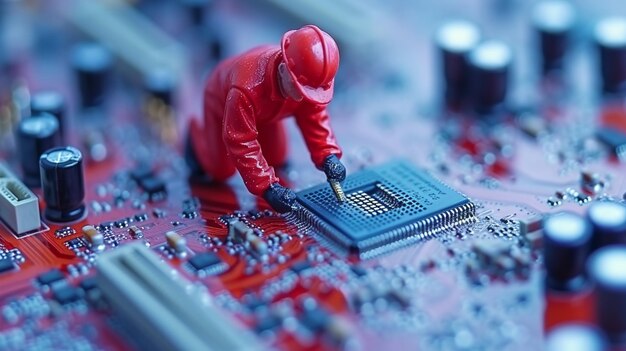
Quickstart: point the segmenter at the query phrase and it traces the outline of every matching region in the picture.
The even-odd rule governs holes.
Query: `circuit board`
[[[576,305],[546,295],[541,219],[563,210],[584,216],[595,202],[622,203],[626,190],[623,155],[626,139],[626,112],[622,98],[602,96],[591,27],[605,15],[626,15],[626,6],[608,1],[571,1],[579,18],[566,64],[565,83],[541,77],[531,11],[535,2],[507,0],[415,2],[337,1],[333,2],[297,1],[5,1],[0,3],[0,148],[0,227],[0,350],[132,350],[137,349],[240,350],[541,350],[546,331],[570,322],[596,324],[590,298],[583,296]],[[297,191],[299,210],[278,214],[262,199],[249,194],[239,174],[222,183],[192,179],[185,153],[189,121],[202,115],[204,81],[219,61],[260,44],[279,43],[282,33],[314,22],[336,38],[341,51],[341,62],[329,111],[348,175],[343,184],[348,202],[337,203],[323,173],[314,167],[295,121],[286,120],[290,149],[287,167],[276,171],[282,183]],[[462,18],[478,23],[484,36],[509,43],[513,54],[506,99],[507,112],[482,117],[444,104],[440,54],[435,42],[437,30],[447,20]],[[84,215],[64,222],[53,221],[39,177],[31,186],[19,144],[23,121],[31,117],[38,91],[57,91],[64,99],[63,146],[82,154],[84,175]],[[108,50],[107,58],[91,52],[84,71],[109,59],[108,84],[77,82],[75,46],[87,40]],[[102,88],[104,102],[86,103],[85,86]],[[44,152],[47,161],[61,163],[72,157]],[[172,75],[154,83],[148,77],[164,68]],[[55,177],[42,169],[41,179]]]

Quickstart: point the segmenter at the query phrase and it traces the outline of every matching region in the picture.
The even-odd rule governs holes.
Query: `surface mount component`
[[[443,184],[424,171],[416,168],[406,161],[396,161],[377,167],[352,174],[343,182],[347,200],[344,204],[337,202],[328,186],[323,184],[298,192],[298,200],[302,207],[295,213],[299,219],[314,226],[325,238],[342,249],[365,258],[421,240],[428,239],[444,230],[473,221],[475,214],[475,206],[468,198]]]
[[[3,163],[0,163],[0,217],[14,232],[18,236],[34,230],[40,228],[40,218],[38,198],[19,180],[13,175]]]
[[[97,281],[102,292],[121,319],[137,336],[141,336],[140,344],[146,348],[157,350],[257,350],[262,349],[262,343],[223,312],[206,304],[206,297],[196,289],[190,289],[190,283],[174,273],[173,269],[161,261],[158,256],[142,244],[135,243],[119,247],[99,257]]]

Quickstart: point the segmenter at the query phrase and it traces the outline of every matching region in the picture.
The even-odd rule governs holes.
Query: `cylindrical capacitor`
[[[170,72],[166,70],[156,70],[147,74],[144,79],[144,84],[146,92],[149,96],[149,98],[157,99],[167,106],[172,106],[174,94],[176,87],[176,80],[174,75]]]
[[[568,49],[570,36],[575,23],[575,12],[573,7],[568,1],[560,0],[547,0],[538,3],[533,7],[532,18],[533,25],[538,35],[540,53],[542,64],[542,73],[544,74],[561,71],[563,67],[564,60]]]
[[[595,283],[595,301],[596,316],[598,325],[607,336],[610,341],[614,344],[625,346],[626,338],[626,246],[622,245],[611,245],[597,250],[590,258],[587,264],[587,268],[590,276]]]
[[[619,94],[626,93],[626,17],[610,17],[600,21],[595,28],[595,40],[599,50],[599,58],[600,74],[602,82],[602,91],[606,94]]]
[[[41,172],[41,181],[43,189],[44,199],[46,203],[45,217],[52,222],[67,222],[74,221],[81,218],[85,214],[84,195],[83,157],[79,150],[73,147],[59,147],[48,150],[41,156],[39,161]]]
[[[72,63],[77,75],[77,81],[81,99],[81,106],[84,110],[86,108],[101,107],[105,103],[107,92],[109,88],[112,60],[111,55],[107,49],[100,45],[95,43],[80,43],[73,49]]]
[[[604,246],[615,244],[626,244],[626,205],[620,203],[607,201],[605,202],[597,202],[592,204],[587,213],[588,220],[591,224],[593,232],[593,249],[597,249]]]
[[[41,91],[33,94],[31,98],[31,115],[37,115],[41,113],[47,113],[56,117],[58,121],[61,138],[63,141],[65,130],[65,105],[63,97],[57,91]]]
[[[607,351],[607,343],[602,333],[591,326],[580,324],[566,324],[556,328],[547,336],[546,343],[546,351],[562,351],[566,350],[571,351]]]
[[[508,77],[510,68],[512,61],[512,54],[511,49],[504,43],[499,41],[491,40],[479,44],[469,55],[469,60],[471,68],[471,82],[470,86],[472,105],[475,112],[481,115],[496,114],[504,110],[504,106],[508,88]]]
[[[40,179],[39,158],[46,150],[61,145],[61,139],[59,131],[59,124],[57,118],[47,113],[40,113],[21,120],[17,130],[17,137],[21,164],[23,172],[23,182],[30,187],[41,187]]]
[[[470,22],[461,20],[455,20],[443,24],[439,29],[435,37],[435,43],[440,53],[442,67],[444,91],[444,101],[446,106],[455,108],[461,106],[466,98],[469,91],[469,67],[467,54],[475,48],[480,39],[480,32],[477,26]]]
[[[575,292],[586,286],[585,263],[591,247],[592,230],[590,225],[582,216],[569,212],[561,212],[547,217],[544,221],[543,227],[544,237],[544,263],[546,271],[546,284],[547,288],[560,291]]]

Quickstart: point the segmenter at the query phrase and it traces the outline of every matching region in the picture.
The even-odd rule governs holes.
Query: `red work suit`
[[[281,61],[281,51],[279,46],[260,46],[240,55],[221,62],[213,71],[206,83],[204,93],[204,127],[199,126],[198,120],[192,120],[191,131],[194,151],[203,170],[216,181],[223,181],[231,176],[237,169],[241,175],[248,190],[254,195],[261,196],[270,185],[279,181],[273,167],[285,165],[287,154],[287,137],[282,119],[293,115],[302,134],[314,164],[320,169],[327,155],[334,154],[341,158],[342,152],[337,143],[331,128],[326,104],[316,104],[303,100],[299,102],[283,96],[279,84],[278,66]]]

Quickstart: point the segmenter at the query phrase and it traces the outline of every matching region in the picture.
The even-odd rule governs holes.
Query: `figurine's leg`
[[[209,109],[205,109],[205,113],[204,126],[201,127],[197,120],[193,120],[190,126],[190,133],[192,140],[192,148],[199,165],[206,174],[212,181],[224,181],[234,174],[236,169],[227,154],[226,148],[223,141],[221,122],[223,112],[213,111]]]
[[[258,139],[261,146],[262,152],[269,165],[277,169],[285,167],[287,162],[287,134],[282,120],[259,129]]]

